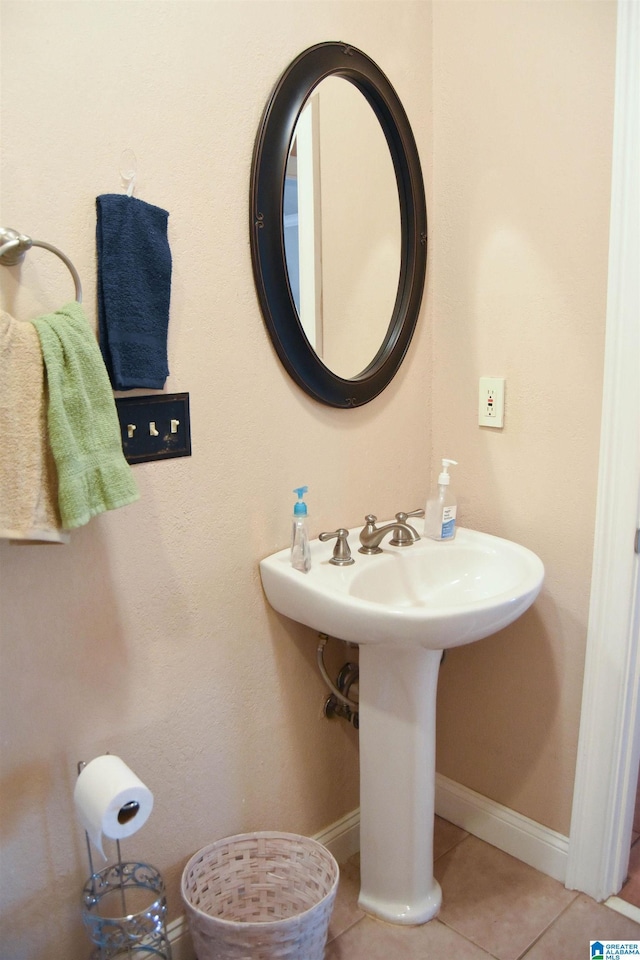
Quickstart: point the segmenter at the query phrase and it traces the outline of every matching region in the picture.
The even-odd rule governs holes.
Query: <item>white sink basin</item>
[[[482,639],[513,622],[532,604],[541,589],[544,573],[543,564],[533,552],[512,542],[460,527],[453,542],[437,542],[425,538],[407,547],[393,547],[384,539],[380,555],[358,554],[360,528],[350,531],[350,544],[355,564],[341,567],[330,564],[334,542],[311,542],[312,568],[307,574],[291,568],[288,548],[260,562],[260,570],[266,596],[277,612],[326,634],[360,645],[359,670],[360,803],[360,908],[391,923],[422,924],[438,914],[442,894],[433,874],[436,690],[442,650]],[[423,521],[412,524],[422,534]]]
[[[316,540],[311,543],[312,569],[306,574],[291,568],[288,548],[260,562],[263,588],[272,607],[289,618],[325,633],[355,643],[416,644],[429,649],[443,649],[475,641],[496,632],[514,621],[531,605],[540,590],[544,574],[543,564],[535,554],[518,544],[469,529],[459,528],[453,542],[438,542],[424,538],[408,547],[393,547],[382,541],[383,554],[368,556],[357,553],[359,527],[349,534],[355,564],[343,568],[330,564],[334,541],[324,543]],[[422,533],[422,521],[415,521],[416,531]]]

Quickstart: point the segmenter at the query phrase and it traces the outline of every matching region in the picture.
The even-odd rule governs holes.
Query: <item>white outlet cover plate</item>
[[[479,395],[478,418],[479,425],[497,428],[502,428],[504,424],[505,379],[497,377],[481,377],[479,381]]]

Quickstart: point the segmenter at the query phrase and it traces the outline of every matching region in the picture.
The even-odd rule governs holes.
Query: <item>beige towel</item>
[[[0,538],[68,543],[69,535],[62,530],[57,500],[57,475],[47,436],[47,409],[43,359],[38,335],[32,323],[18,321],[5,312],[0,313]]]

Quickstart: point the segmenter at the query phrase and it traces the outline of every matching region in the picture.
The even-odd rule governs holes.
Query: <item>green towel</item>
[[[139,499],[139,493],[130,467],[123,455],[118,417],[109,379],[95,336],[80,305],[73,301],[54,313],[40,317],[32,321],[38,333],[45,365],[48,393],[47,418],[50,444],[58,471],[58,498],[63,529],[71,529],[86,524],[92,517],[104,511],[120,507]]]

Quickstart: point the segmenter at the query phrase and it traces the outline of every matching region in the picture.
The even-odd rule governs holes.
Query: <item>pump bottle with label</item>
[[[456,461],[449,459],[442,459],[442,471],[438,478],[438,486],[437,491],[433,491],[426,503],[424,532],[426,537],[436,540],[454,540],[456,532],[456,519],[457,505],[455,496],[450,488],[450,477],[448,471],[450,465],[457,465]]]
[[[311,556],[307,522],[308,518],[307,506],[303,499],[308,490],[308,486],[303,486],[292,491],[297,494],[298,500],[294,506],[291,548],[291,565],[296,569],[306,573],[311,569]]]

